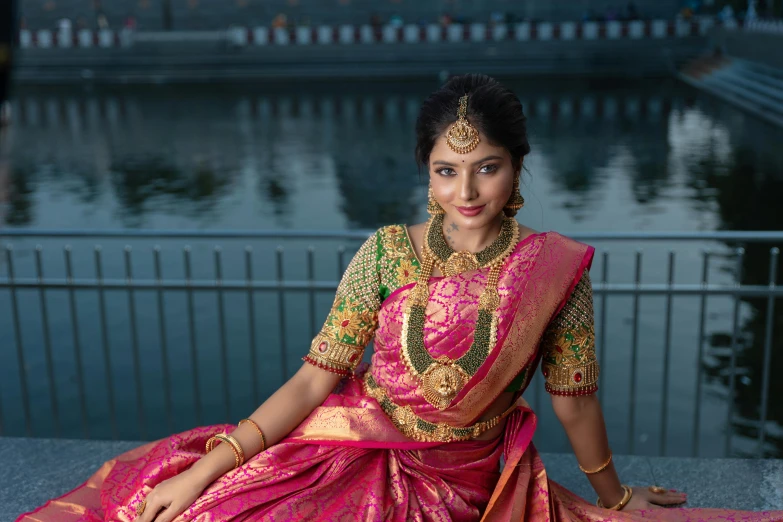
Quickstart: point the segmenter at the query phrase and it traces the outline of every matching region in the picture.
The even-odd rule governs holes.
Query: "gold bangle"
[[[610,452],[609,457],[602,465],[595,469],[591,470],[586,469],[580,465],[579,466],[580,470],[584,473],[589,475],[591,474],[595,474],[599,473],[607,468],[611,462],[613,456],[611,450]]]
[[[208,453],[214,449],[215,443],[226,442],[220,435],[216,435],[207,440],[206,446],[206,452]],[[235,468],[239,466],[239,454],[235,447],[229,442],[227,442],[231,448],[234,454],[235,458]]]
[[[205,447],[206,453],[207,453],[211,452],[214,446],[215,441],[218,441],[217,437],[213,436],[206,442],[206,449]]]
[[[227,443],[232,449],[235,457],[235,469],[242,465],[244,462],[244,452],[236,439],[230,435],[222,434],[217,434],[209,439],[206,444],[206,452],[209,453],[214,449],[215,443],[218,441]]]
[[[218,438],[218,439],[228,443],[233,449],[235,453],[236,462],[235,469],[239,467],[243,464],[245,459],[243,450],[241,446],[237,440],[233,436],[226,434],[219,434],[215,436]]]
[[[258,433],[261,438],[262,442],[262,447],[260,451],[263,452],[266,448],[267,443],[264,434],[256,422],[249,418],[246,418],[239,421],[238,426],[240,426],[244,423],[250,423]]]
[[[596,505],[600,508],[611,510],[618,511],[622,510],[628,503],[632,499],[633,492],[631,488],[625,485],[621,485],[624,492],[624,495],[621,501],[617,504],[613,506],[609,507],[605,507],[599,497],[596,502]]]

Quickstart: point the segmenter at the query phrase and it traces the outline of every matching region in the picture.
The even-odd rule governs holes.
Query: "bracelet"
[[[624,495],[621,501],[617,504],[613,506],[609,507],[605,507],[599,497],[596,502],[596,505],[600,508],[611,510],[618,511],[622,510],[628,503],[631,499],[633,494],[633,490],[629,487],[625,485],[621,485],[624,492]]]
[[[231,447],[235,457],[235,469],[241,466],[244,462],[244,453],[238,441],[232,436],[225,434],[217,434],[209,439],[206,444],[206,452],[208,453],[212,451],[216,442],[225,442]]]
[[[250,423],[258,433],[261,438],[262,443],[262,447],[260,451],[262,452],[266,449],[267,445],[266,439],[264,434],[256,422],[249,418],[246,418],[239,421],[238,426],[240,426],[244,423]]]
[[[593,470],[589,470],[579,465],[580,470],[584,473],[589,475],[590,474],[595,474],[599,473],[607,468],[611,462],[613,456],[611,450],[609,453],[609,457],[602,465],[597,468]]]

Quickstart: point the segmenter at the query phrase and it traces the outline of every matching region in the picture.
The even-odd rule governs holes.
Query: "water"
[[[420,103],[436,83],[392,83],[87,89],[18,87],[14,104],[16,122],[4,139],[7,161],[0,166],[6,227],[25,228],[224,230],[371,229],[394,222],[413,223],[425,220],[426,175],[419,175],[413,157],[415,116]],[[511,80],[528,113],[532,152],[526,161],[523,190],[527,203],[517,219],[536,229],[561,231],[779,230],[783,224],[776,210],[783,187],[782,133],[672,81],[612,82]],[[75,291],[76,317],[71,316],[70,295],[51,289],[46,295],[55,367],[56,409],[64,436],[84,436],[74,346],[81,346],[90,437],[152,438],[201,423],[222,422],[228,418],[222,392],[228,388],[233,421],[281,384],[280,313],[276,294],[255,295],[256,369],[250,366],[247,295],[226,292],[222,324],[215,292],[196,293],[193,302],[199,378],[194,385],[187,293],[135,291],[132,304],[125,292],[105,292],[110,363],[107,370],[100,327],[100,303],[96,291]],[[656,454],[661,450],[661,414],[667,416],[666,454],[689,455],[693,444],[699,299],[674,299],[669,405],[661,412],[665,297],[642,298],[634,420],[629,409],[632,298],[609,299],[602,396],[614,451]],[[63,277],[63,244],[72,244],[75,277],[94,277],[93,244],[102,243],[105,278],[124,278],[123,245],[131,244],[134,278],[154,277],[152,246],[160,245],[164,278],[183,277],[182,248],[192,245],[194,277],[214,278],[214,241],[14,239],[16,276],[35,276],[35,244],[43,245],[43,266],[48,277]],[[707,319],[707,356],[702,360],[703,392],[698,437],[700,456],[724,455],[727,396],[723,341],[730,332],[733,304],[728,298],[710,298]],[[668,248],[677,249],[676,282],[698,282],[703,247],[715,251],[710,278],[716,282],[731,282],[730,244],[708,243],[594,244],[610,253],[610,282],[631,282],[635,249],[644,246],[643,281],[665,282]],[[730,454],[752,454],[756,432],[746,421],[758,418],[765,303],[749,300],[742,303],[740,315],[748,348],[742,352]],[[19,291],[18,300],[34,435],[55,435],[38,291]],[[0,293],[0,393],[5,434],[25,434],[9,292]],[[329,294],[319,294],[311,318],[306,296],[286,296],[287,367],[294,368],[332,300]],[[560,452],[569,446],[536,381],[527,394],[541,416],[540,449]],[[244,278],[244,241],[221,241],[224,278]],[[274,241],[254,241],[253,268],[256,279],[274,280]],[[333,280],[338,270],[334,241],[318,241],[315,270],[317,279]],[[749,247],[744,268],[747,282],[766,283],[768,247]],[[305,279],[305,241],[286,241],[285,277]],[[768,455],[781,455],[783,406],[771,401]],[[134,343],[129,326],[131,306],[135,314],[142,373],[134,374]],[[164,383],[170,383],[172,422],[168,425]],[[221,348],[226,345],[229,380],[223,378]],[[112,430],[109,402],[117,407],[116,432]],[[593,267],[596,280],[602,269],[600,252]],[[196,415],[195,396],[203,402],[203,416]],[[144,402],[145,418],[139,418],[136,400]],[[72,322],[79,324],[80,339],[73,339]],[[773,375],[783,364],[773,357]],[[773,382],[772,398],[783,391]],[[626,439],[633,424],[633,447]],[[253,389],[254,373],[261,385]]]

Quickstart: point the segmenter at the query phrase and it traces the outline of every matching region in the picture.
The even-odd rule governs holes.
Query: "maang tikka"
[[[479,143],[479,131],[467,120],[467,113],[468,95],[464,95],[459,99],[458,120],[450,126],[446,134],[447,145],[455,152],[462,154],[466,154],[474,150]]]

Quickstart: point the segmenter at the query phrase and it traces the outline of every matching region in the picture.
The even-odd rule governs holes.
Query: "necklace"
[[[498,318],[496,314],[500,301],[497,287],[501,268],[518,242],[519,237],[518,226],[513,218],[505,218],[498,238],[490,245],[476,255],[466,251],[456,253],[446,242],[442,231],[443,215],[431,217],[425,233],[424,257],[418,279],[408,298],[407,308],[404,314],[401,338],[402,358],[411,373],[417,378],[424,398],[438,409],[446,409],[456,396],[484,362],[497,342],[497,328]],[[424,333],[425,311],[429,296],[428,282],[436,262],[444,275],[454,275],[465,270],[490,267],[485,289],[479,299],[479,307],[473,341],[468,351],[455,361],[444,355],[436,359],[431,356],[424,345]]]
[[[488,267],[499,260],[503,261],[514,248],[518,240],[518,225],[514,219],[507,217],[503,219],[498,237],[488,246],[476,254],[466,251],[455,252],[445,239],[443,232],[444,214],[439,214],[432,217],[427,227],[425,235],[425,247],[428,253],[434,256],[435,263],[444,275],[451,276],[467,271]]]

